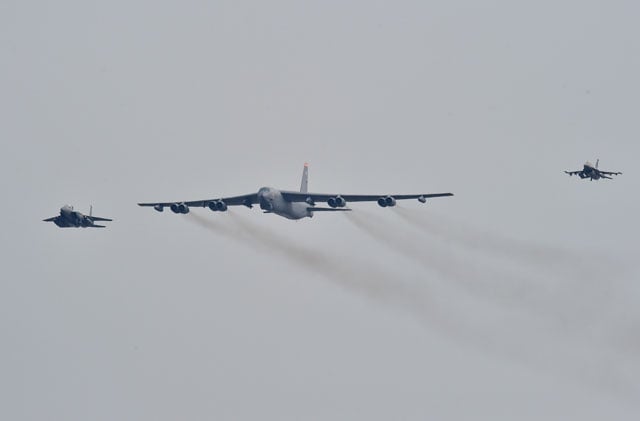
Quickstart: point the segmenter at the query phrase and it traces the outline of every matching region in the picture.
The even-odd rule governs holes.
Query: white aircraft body
[[[243,205],[251,209],[257,203],[265,213],[272,213],[289,219],[296,220],[307,217],[312,218],[315,212],[338,211],[351,211],[346,206],[348,202],[357,202],[376,201],[380,207],[394,207],[397,200],[416,199],[424,204],[427,198],[453,196],[453,193],[439,193],[395,194],[354,195],[350,194],[321,194],[308,192],[308,164],[304,165],[300,191],[291,191],[281,190],[269,187],[262,187],[257,192],[238,196],[191,201],[162,202],[140,203],[138,205],[152,207],[161,213],[168,206],[175,214],[188,214],[190,207],[206,207],[213,211],[226,211],[229,206]],[[315,202],[326,202],[329,207],[317,207]]]

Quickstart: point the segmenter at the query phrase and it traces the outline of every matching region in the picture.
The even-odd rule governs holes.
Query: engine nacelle
[[[426,203],[427,199],[424,196],[420,195],[422,196],[418,197],[418,201],[421,203]]]
[[[208,206],[210,210],[215,211],[226,211],[227,207],[226,203],[221,200],[215,200],[217,201],[208,202],[207,206]]]
[[[218,211],[226,211],[228,207],[227,208],[227,204],[223,201],[221,200],[216,202],[216,207]]]
[[[162,205],[156,205],[155,204],[154,209],[159,212],[163,212],[164,208]]]
[[[387,196],[385,199],[386,206],[391,207],[395,206],[396,204],[396,199],[391,196]]]
[[[329,206],[333,208],[342,207],[346,206],[346,202],[345,199],[338,195],[339,196],[329,198],[327,202]]]
[[[387,206],[386,202],[386,198],[384,197],[382,197],[378,199],[377,202],[380,207],[385,207]]]
[[[170,207],[173,212],[177,214],[179,213],[181,214],[185,214],[189,213],[189,206],[184,203],[175,203],[170,205]]]

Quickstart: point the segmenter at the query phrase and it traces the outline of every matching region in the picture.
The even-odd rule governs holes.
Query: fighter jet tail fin
[[[305,163],[304,165],[302,177],[301,182],[300,192],[303,193],[307,193],[308,191],[308,163]]]
[[[599,161],[599,159],[596,160],[595,169],[598,169]]]

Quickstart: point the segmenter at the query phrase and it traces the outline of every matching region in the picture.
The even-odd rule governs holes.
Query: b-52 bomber
[[[272,213],[285,218],[295,220],[307,217],[312,218],[315,212],[350,211],[346,206],[348,202],[362,202],[373,201],[382,207],[394,207],[397,200],[416,199],[424,204],[428,198],[448,196],[453,196],[453,193],[435,193],[401,194],[395,195],[385,194],[365,195],[308,193],[308,164],[304,164],[300,191],[291,191],[281,190],[269,187],[262,187],[255,193],[251,193],[239,196],[228,197],[191,201],[139,203],[139,206],[148,207],[153,207],[156,211],[161,212],[168,206],[175,214],[188,214],[191,207],[206,207],[213,211],[226,211],[229,206],[243,205],[250,208],[257,204],[265,213]],[[326,202],[329,207],[317,207],[315,202]]]
[[[601,178],[608,179],[612,179],[611,175],[619,175],[623,173],[619,172],[613,172],[603,171],[598,169],[599,159],[596,162],[595,166],[589,162],[585,163],[582,170],[574,171],[565,171],[565,173],[571,176],[574,175],[578,175],[582,179],[589,178],[591,181],[600,179]]]
[[[60,215],[42,220],[45,222],[54,222],[58,227],[63,228],[72,227],[79,228],[79,227],[86,228],[105,228],[105,226],[95,224],[95,221],[112,221],[112,219],[92,216],[92,206],[90,209],[90,215],[85,215],[80,212],[73,209],[73,206],[67,205],[60,208]]]

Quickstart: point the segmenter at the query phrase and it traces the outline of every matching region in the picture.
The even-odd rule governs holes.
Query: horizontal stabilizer
[[[323,211],[330,211],[328,212],[335,211],[350,211],[353,209],[347,208],[326,208],[312,207],[308,207],[307,210],[312,212]]]
[[[94,225],[96,224],[89,226],[87,227],[94,228],[104,228],[107,226],[99,225]]]

